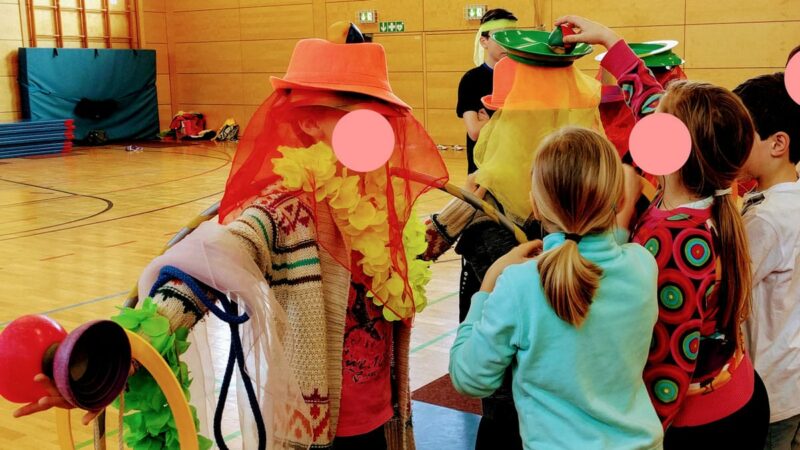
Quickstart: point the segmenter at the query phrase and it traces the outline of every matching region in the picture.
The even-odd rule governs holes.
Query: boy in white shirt
[[[745,175],[758,180],[758,191],[746,198],[743,212],[750,249],[753,274],[753,293],[752,312],[746,324],[746,332],[750,354],[756,369],[766,384],[770,400],[770,428],[765,449],[800,450],[800,186],[796,165],[800,159],[800,106],[791,99],[785,87],[783,72],[752,78],[733,90],[743,101],[752,116],[757,132],[753,150],[744,168]]]

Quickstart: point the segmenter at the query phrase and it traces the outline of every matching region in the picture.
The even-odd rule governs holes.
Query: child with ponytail
[[[664,446],[668,449],[719,448],[760,449],[764,446],[769,417],[767,393],[745,350],[741,327],[751,309],[751,273],[747,239],[740,213],[733,199],[732,186],[749,156],[754,142],[754,126],[746,108],[738,97],[724,88],[701,82],[675,81],[665,91],[622,39],[607,27],[577,16],[568,16],[557,20],[556,25],[568,24],[578,32],[564,41],[600,44],[609,49],[601,65],[616,77],[637,120],[653,111],[672,114],[685,124],[691,137],[691,150],[687,162],[678,171],[660,178],[660,193],[634,229],[632,240],[650,250],[659,265],[658,296],[659,319],[655,328],[644,379],[656,410],[666,431]]]
[[[594,131],[568,127],[547,137],[538,150],[533,164],[531,198],[534,214],[550,234],[541,241],[521,245],[495,263],[488,271],[451,348],[450,373],[454,387],[464,394],[481,397],[491,394],[501,383],[507,367],[513,367],[512,393],[519,416],[521,436],[525,449],[605,449],[609,448],[646,449],[661,448],[663,433],[641,377],[649,349],[649,337],[657,318],[656,290],[657,266],[652,256],[642,246],[619,243],[614,231],[618,210],[622,209],[627,176],[612,144]]]

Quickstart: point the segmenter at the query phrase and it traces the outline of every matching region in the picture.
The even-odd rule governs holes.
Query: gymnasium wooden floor
[[[142,269],[160,250],[165,242],[190,219],[220,198],[235,149],[234,144],[203,143],[197,145],[145,147],[142,152],[126,152],[123,146],[80,148],[65,156],[0,160],[0,328],[18,316],[31,313],[46,314],[62,324],[68,331],[87,321],[114,315]],[[429,307],[416,319],[412,342],[411,373],[413,390],[447,373],[448,353],[457,329],[459,257],[451,252],[433,266],[434,276],[428,288]],[[57,448],[53,413],[47,412],[23,419],[12,419],[11,414],[15,406],[0,398],[0,449],[30,449],[43,450]],[[466,163],[462,152],[444,155],[454,183],[461,185],[465,179]],[[428,194],[419,200],[420,211],[426,214],[437,210],[449,200],[448,195],[437,191]],[[240,447],[235,410],[231,404],[223,428],[231,449]],[[91,448],[91,427],[76,425],[74,429],[76,448]],[[116,414],[109,414],[109,430],[116,430]],[[109,432],[109,446],[116,447],[114,432]],[[228,333],[218,326],[220,338]]]

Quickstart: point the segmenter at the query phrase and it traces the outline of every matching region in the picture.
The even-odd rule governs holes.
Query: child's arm
[[[528,267],[520,265],[542,250],[542,241],[533,241],[518,246],[495,262],[487,272],[480,291],[473,296],[470,309],[465,320],[459,328],[456,339],[451,349],[450,368],[450,376],[455,389],[465,394],[480,397],[488,396],[501,386],[506,370],[520,345],[521,336],[525,336],[524,328],[526,322],[520,319],[530,316],[526,311],[531,302],[526,302],[524,294],[533,276]]]
[[[584,42],[590,44],[599,44],[605,46],[609,51],[601,63],[602,67],[610,72],[616,78],[624,96],[626,102],[637,120],[654,112],[664,92],[663,88],[646,66],[617,34],[605,26],[577,16],[566,16],[556,20],[556,26],[563,24],[570,24],[581,32],[564,38],[565,42],[570,43]]]
[[[449,372],[453,385],[458,392],[475,397],[485,397],[491,394],[501,386],[507,368],[511,363],[518,347],[519,337],[523,335],[520,309],[520,290],[510,276],[504,275],[499,278],[495,291],[490,294],[482,291],[473,295],[470,309],[463,323],[459,326],[458,333],[450,352]]]

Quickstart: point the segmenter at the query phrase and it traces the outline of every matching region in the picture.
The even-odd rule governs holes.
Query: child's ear
[[[770,155],[773,157],[782,157],[789,153],[790,138],[788,134],[782,131],[779,131],[771,136],[772,143],[770,145]]]
[[[485,37],[486,36],[481,36],[479,41],[482,48],[487,49],[488,49],[488,44],[489,38]]]
[[[300,119],[298,124],[301,130],[306,134],[317,140],[323,140],[324,136],[324,133],[318,121],[311,117],[305,117],[307,118]]]

